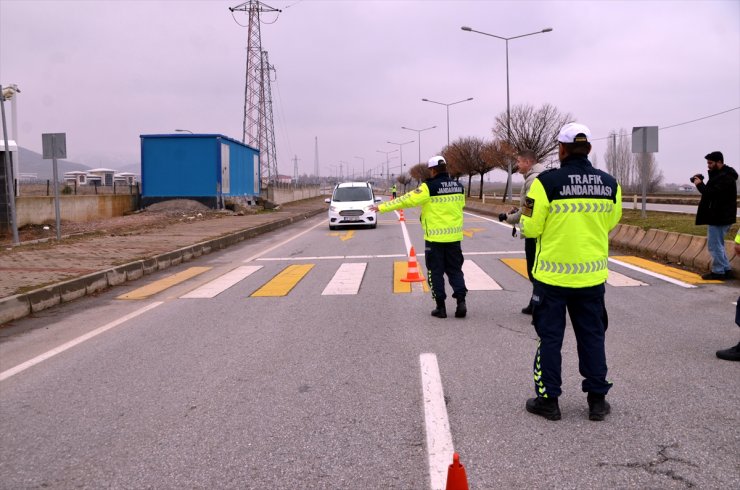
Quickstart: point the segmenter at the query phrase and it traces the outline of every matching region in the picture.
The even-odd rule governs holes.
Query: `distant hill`
[[[42,154],[20,147],[19,150],[19,173],[26,174],[37,174],[38,179],[44,180],[53,178],[52,159],[44,160]],[[65,172],[76,171],[87,171],[91,169],[89,166],[82,164],[65,160],[57,160],[58,170],[58,174],[60,181]]]

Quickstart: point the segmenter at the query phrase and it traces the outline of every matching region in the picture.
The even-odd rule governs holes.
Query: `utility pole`
[[[316,179],[316,183],[319,184],[320,182],[320,173],[319,160],[318,143],[318,139],[319,138],[315,137],[315,144],[314,167],[314,175]]]
[[[299,175],[298,174],[298,164],[299,158],[298,160],[297,155],[295,155],[293,159],[294,169],[294,183],[297,184]]]

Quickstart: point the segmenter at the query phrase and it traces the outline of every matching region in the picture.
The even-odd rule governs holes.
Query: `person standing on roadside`
[[[440,318],[447,318],[445,301],[446,297],[444,278],[446,274],[457,303],[455,318],[463,318],[467,315],[466,296],[467,290],[462,269],[464,259],[461,249],[461,242],[463,238],[463,209],[465,205],[464,185],[449,177],[446,161],[442,156],[434,156],[427,161],[432,177],[424,182],[416,189],[394,200],[374,205],[372,209],[381,213],[412,207],[421,207],[421,224],[424,232],[425,248],[425,261],[428,272],[428,280],[436,306],[430,315]]]
[[[397,187],[395,183],[390,188],[392,195],[392,199],[396,199],[397,195]]]
[[[708,182],[704,183],[703,175],[697,174],[691,177],[691,181],[701,193],[701,197],[696,216],[695,225],[708,225],[707,234],[707,247],[712,259],[711,271],[701,276],[703,280],[724,280],[733,278],[732,270],[725,251],[724,238],[732,224],[736,222],[737,206],[737,187],[738,173],[731,167],[724,164],[722,152],[714,151],[705,156],[708,170]]]
[[[536,397],[527,400],[525,407],[527,411],[550,420],[560,420],[561,414],[557,398],[561,395],[561,351],[566,323],[566,309],[570,316],[576,338],[580,372],[583,377],[582,390],[587,393],[590,420],[601,421],[610,411],[610,405],[604,398],[613,384],[607,380],[605,341],[608,319],[604,300],[607,271],[609,233],[622,218],[621,189],[614,177],[593,167],[589,160],[591,131],[583,124],[569,123],[562,127],[557,137],[560,168],[542,172],[533,182],[524,203],[521,220],[524,237],[536,239],[536,259],[532,269],[534,279],[533,306],[533,323],[540,340],[534,362],[534,381]]]
[[[505,221],[510,224],[515,225],[520,222],[521,214],[521,209],[532,183],[539,174],[546,170],[543,164],[537,163],[537,158],[535,153],[531,150],[526,149],[517,154],[517,158],[518,172],[523,175],[525,179],[520,192],[520,207],[511,209],[508,213],[500,213],[498,217],[499,221]],[[525,252],[528,276],[532,283],[534,280],[531,271],[534,261],[536,246],[536,240],[533,238],[527,238],[523,236],[525,244]],[[520,311],[525,314],[532,314],[532,302],[530,295],[530,300],[527,306]]]
[[[720,359],[732,361],[740,361],[740,342],[735,346],[730,348],[717,351],[716,356]],[[740,296],[739,296],[736,303],[735,322],[738,327],[740,327]],[[734,246],[736,255],[740,255],[740,229],[735,236],[735,242]]]

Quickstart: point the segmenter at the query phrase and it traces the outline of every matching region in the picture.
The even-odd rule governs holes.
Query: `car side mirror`
[[[382,198],[380,198],[376,197],[374,200],[374,202],[379,203],[377,202],[382,202]]]

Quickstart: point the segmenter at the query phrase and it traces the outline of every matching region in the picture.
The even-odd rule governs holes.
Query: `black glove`
[[[505,213],[500,213],[498,216],[499,221],[502,222],[506,220],[507,218],[507,214]]]

